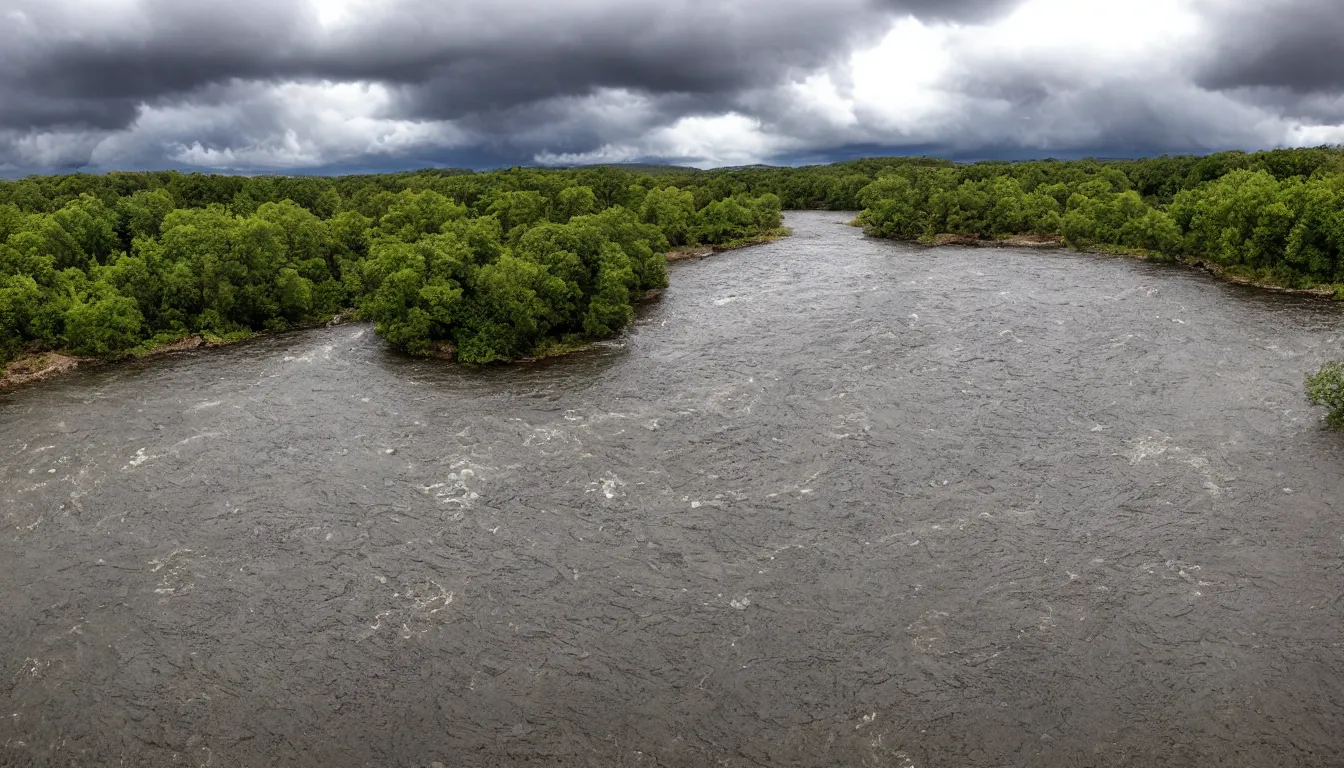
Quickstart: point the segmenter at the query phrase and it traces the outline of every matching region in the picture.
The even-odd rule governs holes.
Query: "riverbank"
[[[719,253],[727,252],[769,243],[788,237],[793,233],[787,228],[779,228],[753,237],[731,241],[725,244],[709,246],[703,245],[685,247],[671,250],[666,253],[666,259],[669,263],[679,261],[704,258]]]
[[[244,339],[208,339],[199,334],[194,334],[162,344],[135,350],[122,357],[111,359],[76,356],[60,352],[37,352],[21,356],[8,364],[0,377],[0,391],[40,381],[84,367],[105,365],[134,360],[162,357],[168,355],[202,348],[228,345]]]
[[[70,371],[83,364],[98,362],[93,359],[76,357],[54,352],[46,352],[21,356],[8,364],[0,377],[0,391],[25,384],[43,380],[52,376]]]
[[[1164,263],[1202,271],[1227,282],[1273,292],[1338,300],[1344,300],[1344,285],[1328,284],[1304,287],[1287,286],[1271,275],[1242,272],[1202,258],[1173,258],[1142,249],[1103,245],[1080,247],[1068,244],[1062,236],[1018,235],[995,239],[982,239],[967,235],[944,233],[930,239],[924,238],[908,242],[932,248],[953,246],[979,248],[1010,248],[1044,250],[1066,250],[1095,255]],[[868,235],[877,240],[890,239]]]
[[[273,332],[239,332],[222,336],[198,333],[160,341],[150,341],[116,358],[83,357],[57,351],[42,351],[21,355],[0,369],[0,392],[65,374],[81,367],[99,366],[164,357],[184,352],[223,347],[274,333],[285,333],[319,327],[340,325],[353,320],[353,310],[342,310],[328,320]]]
[[[998,239],[984,240],[973,236],[953,234],[941,234],[934,237],[932,241],[924,244],[935,246],[998,247],[1054,249],[1062,249],[1068,247],[1061,236],[1020,235],[1011,236]]]

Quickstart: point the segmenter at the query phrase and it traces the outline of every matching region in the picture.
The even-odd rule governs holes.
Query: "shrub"
[[[1306,376],[1306,394],[1313,404],[1331,409],[1326,419],[1328,424],[1337,428],[1344,428],[1344,363],[1333,361],[1325,364],[1315,373]]]

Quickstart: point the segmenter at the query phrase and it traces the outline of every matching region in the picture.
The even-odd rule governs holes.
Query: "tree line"
[[[1021,234],[1058,239],[1073,247],[1128,251],[1159,259],[1201,262],[1217,266],[1223,273],[1265,284],[1294,288],[1344,285],[1344,150],[1321,148],[1248,153],[1232,152],[1200,157],[1168,157],[1129,161],[987,163],[958,167],[913,162],[881,169],[873,183],[859,190],[860,221],[874,236],[912,240],[931,240],[944,233],[992,240]]]
[[[192,334],[227,338],[321,322],[344,310],[369,320],[389,343],[414,354],[448,353],[470,363],[515,359],[560,340],[609,336],[629,324],[638,297],[667,284],[665,253],[675,247],[740,244],[780,230],[782,209],[862,210],[858,220],[876,237],[931,240],[944,233],[990,239],[1024,234],[1059,239],[1073,246],[1129,250],[1164,259],[1200,260],[1257,281],[1297,288],[1344,284],[1344,152],[1336,147],[1125,160],[954,163],[934,158],[875,158],[803,168],[750,167],[710,171],[658,166],[612,166],[562,170],[519,168],[480,173],[440,169],[385,175],[249,177],[161,172],[36,176],[0,184],[0,364],[24,352],[47,350],[113,357],[162,345]]]

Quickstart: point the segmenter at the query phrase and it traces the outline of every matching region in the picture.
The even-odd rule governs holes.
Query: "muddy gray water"
[[[793,239],[673,267],[672,287],[619,342],[548,363],[479,371],[397,357],[362,325],[295,333],[222,350],[84,372],[0,396],[0,765],[423,766],[433,765],[1334,766],[1344,762],[1344,437],[1324,430],[1301,394],[1302,373],[1344,353],[1340,307],[1222,284],[1194,272],[1084,255],[913,247],[865,240],[839,214],[792,214]]]

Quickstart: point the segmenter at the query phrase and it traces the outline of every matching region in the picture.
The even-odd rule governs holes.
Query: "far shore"
[[[997,248],[1012,248],[1042,250],[1062,250],[1103,256],[1129,258],[1200,270],[1227,282],[1278,293],[1339,300],[1344,300],[1344,285],[1339,286],[1328,284],[1304,288],[1285,286],[1262,278],[1228,271],[1225,267],[1214,262],[1198,258],[1173,259],[1157,255],[1142,249],[1107,246],[1078,247],[1067,244],[1062,236],[1018,235],[994,239],[982,239],[974,236],[945,233],[926,239],[892,242],[906,242],[931,248],[952,247]]]

